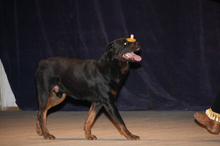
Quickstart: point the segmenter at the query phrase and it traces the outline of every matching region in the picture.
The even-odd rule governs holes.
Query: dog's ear
[[[112,60],[114,56],[114,42],[112,42],[108,44],[106,48],[105,52],[101,58],[103,60],[107,61],[108,62]]]
[[[113,51],[114,49],[114,42],[112,42],[107,45],[105,53],[108,53]]]

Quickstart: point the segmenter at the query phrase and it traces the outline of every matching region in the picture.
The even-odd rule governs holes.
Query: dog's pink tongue
[[[126,53],[126,56],[130,56],[128,57],[131,58],[137,61],[141,61],[142,59],[140,56],[135,54],[136,53],[131,52],[130,53]]]

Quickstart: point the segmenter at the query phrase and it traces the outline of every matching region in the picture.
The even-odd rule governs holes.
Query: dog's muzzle
[[[133,61],[138,62],[142,60],[141,56],[138,55],[133,52],[129,52],[122,55],[122,56],[124,59]],[[139,49],[138,47],[137,52]]]

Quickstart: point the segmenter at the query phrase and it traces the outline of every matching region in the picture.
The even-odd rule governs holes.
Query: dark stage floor
[[[87,141],[84,136],[83,125],[87,115],[87,112],[57,112],[53,113],[48,116],[48,127],[50,132],[56,136],[56,140],[44,140],[43,137],[38,136],[35,130],[35,121],[37,112],[23,111],[0,111],[0,146],[44,146],[42,145],[50,146],[70,146],[74,145],[79,146],[125,146],[141,145],[146,146],[169,146],[173,145],[180,146],[220,146],[220,135],[215,135],[210,133],[204,128],[199,126],[194,120],[193,114],[196,112],[186,111],[164,111],[160,112],[156,111],[136,112],[120,112],[129,130],[134,134],[139,135],[142,139],[135,141],[130,141],[121,136],[113,125],[106,116],[105,114],[101,114],[97,120],[92,130],[93,134],[97,136],[98,140],[94,141]]]

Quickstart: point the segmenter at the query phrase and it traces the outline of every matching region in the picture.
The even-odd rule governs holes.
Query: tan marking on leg
[[[94,121],[96,114],[94,111],[91,111],[87,119],[86,120],[84,130],[89,131],[87,130],[91,130],[93,121]]]
[[[92,103],[92,104],[89,111],[88,116],[85,122],[84,126],[85,136],[88,140],[93,140],[98,138],[94,135],[92,135],[91,130],[93,122],[97,113],[95,113],[94,109],[93,111],[94,103]]]
[[[46,108],[43,112],[42,115],[43,128],[42,133],[45,139],[55,139],[55,137],[49,133],[48,129],[47,128],[47,112],[50,108],[59,104],[66,98],[66,94],[64,93],[61,98],[57,97],[55,93],[54,94],[53,90],[51,90],[49,98],[47,103]]]
[[[92,135],[91,130],[92,127],[97,114],[101,108],[103,106],[99,103],[92,103],[92,104],[89,111],[87,118],[84,125],[85,137],[89,140],[95,140],[98,138],[94,135]]]
[[[52,89],[50,93],[50,97],[49,100],[48,98],[47,109],[51,109],[50,108],[55,106],[59,104],[64,101],[65,97],[66,99],[66,95],[67,94],[63,93],[61,98],[57,97],[55,93],[54,93]]]

